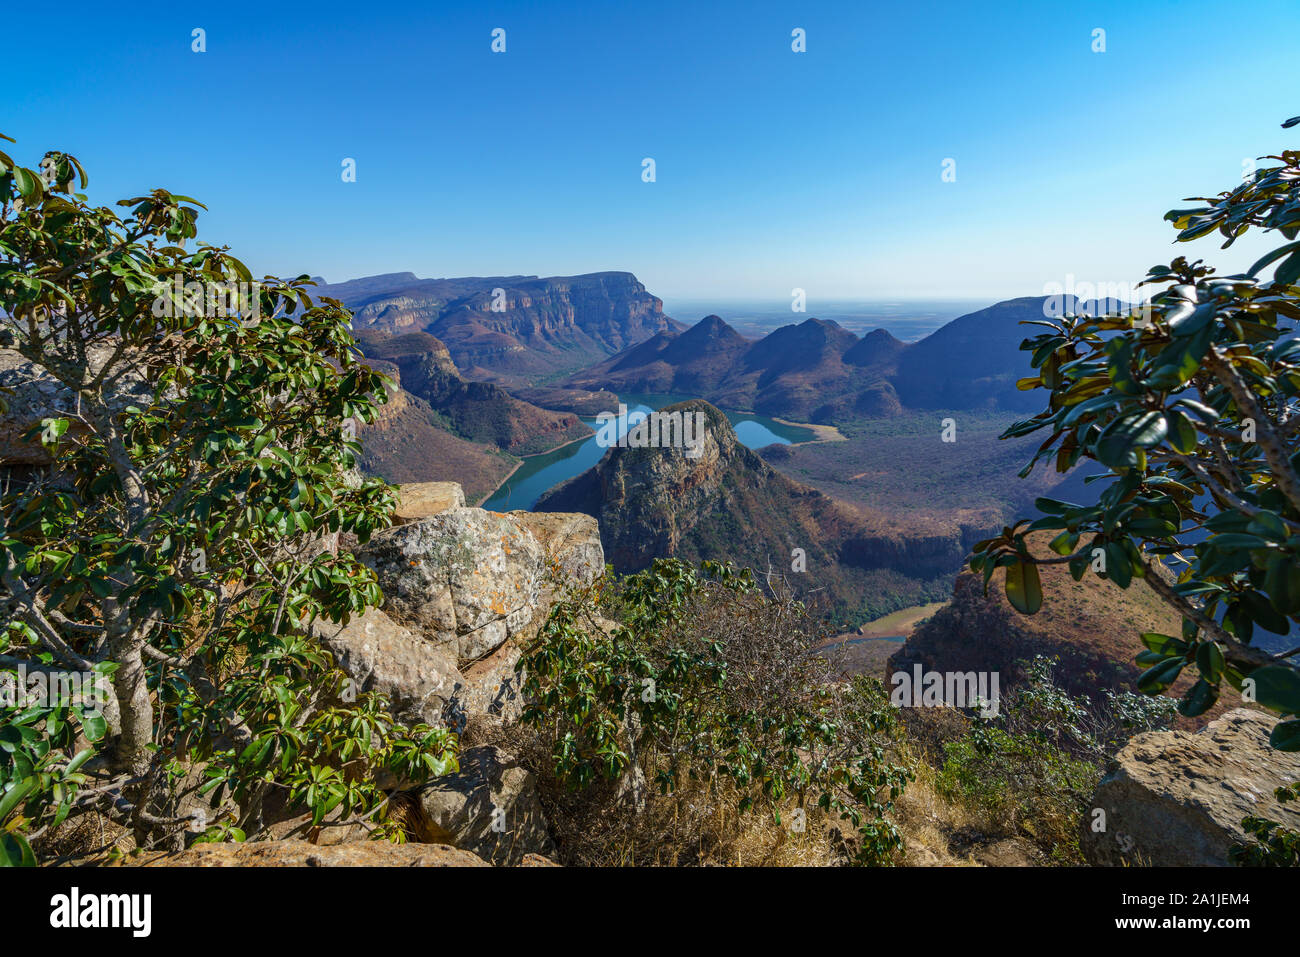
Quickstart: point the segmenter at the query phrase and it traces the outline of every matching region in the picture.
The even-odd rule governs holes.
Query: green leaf
[[[1264,706],[1284,714],[1300,713],[1300,673],[1293,669],[1282,665],[1267,665],[1256,669],[1246,676],[1246,680],[1254,682],[1254,700]]]
[[[1270,735],[1269,744],[1276,750],[1288,752],[1300,751],[1300,720],[1291,720],[1281,722],[1275,725]]]
[[[1186,415],[1175,409],[1167,409],[1165,415],[1170,444],[1179,452],[1185,454],[1190,454],[1198,447],[1198,433],[1194,425]]]
[[[108,727],[106,719],[101,712],[87,712],[82,715],[83,728],[88,740],[92,742],[101,741],[107,733]]]
[[[21,834],[13,833],[0,833],[0,866],[11,867],[37,867],[37,862],[34,854],[26,839]]]
[[[1023,614],[1034,614],[1040,609],[1043,599],[1039,574],[1035,564],[1025,561],[1018,561],[1006,568],[1005,592],[1009,601],[1015,609]]]
[[[1289,616],[1300,613],[1300,565],[1291,555],[1279,555],[1270,562],[1266,573],[1264,587],[1272,605],[1279,613]]]
[[[1128,467],[1136,463],[1135,449],[1155,446],[1162,441],[1167,433],[1167,424],[1163,413],[1152,411],[1142,411],[1128,414],[1117,419],[1103,430],[1097,442],[1096,453],[1098,460],[1113,467]]]
[[[36,785],[36,779],[28,777],[20,781],[3,794],[0,798],[0,821],[1,823]]]
[[[1182,658],[1171,658],[1161,664],[1157,664],[1146,671],[1139,677],[1137,684],[1139,690],[1147,694],[1156,694],[1163,691],[1176,681],[1185,663]]]
[[[1217,685],[1208,682],[1202,678],[1197,681],[1184,695],[1177,706],[1179,713],[1187,717],[1196,717],[1211,709],[1219,697],[1219,689]]]
[[[1300,249],[1288,257],[1278,268],[1274,274],[1274,282],[1284,285],[1295,285],[1300,276]]]
[[[1223,654],[1215,642],[1204,642],[1198,645],[1196,659],[1198,668],[1206,680],[1216,683],[1221,679],[1225,661]]]
[[[1159,633],[1143,633],[1140,638],[1144,645],[1151,650],[1167,657],[1173,655],[1182,656],[1187,652],[1188,646],[1186,642],[1179,638]]]
[[[34,176],[32,172],[22,167],[14,167],[13,174],[16,188],[25,200],[30,200],[33,194],[38,190],[39,178]]]

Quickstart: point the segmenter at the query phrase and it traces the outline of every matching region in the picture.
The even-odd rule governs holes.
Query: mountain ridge
[[[631,272],[609,271],[569,276],[542,277],[527,275],[422,279],[409,272],[388,273],[319,286],[314,294],[338,299],[353,312],[353,330],[374,329],[385,333],[426,332],[442,340],[464,377],[512,386],[535,386],[561,375],[568,375],[664,331],[683,329],[682,325],[663,313],[663,304]]]
[[[955,319],[914,343],[903,343],[883,328],[860,337],[831,320],[812,318],[782,326],[757,341],[746,339],[718,315],[709,315],[683,331],[668,330],[571,376],[565,384],[575,388],[658,393],[693,393],[728,408],[818,423],[894,415],[903,409],[998,410],[1019,413],[1037,410],[1039,398],[1016,389],[1016,380],[1032,373],[1026,356],[1017,345],[1027,334],[1022,321],[1045,318],[1047,297],[1023,297],[998,303]],[[1069,298],[1063,308],[1080,311],[1094,305]]]

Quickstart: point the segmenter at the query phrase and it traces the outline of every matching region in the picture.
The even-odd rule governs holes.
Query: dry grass
[[[99,813],[91,812],[74,817],[45,833],[32,844],[39,860],[50,863],[82,866],[108,864],[114,852],[129,853],[136,848],[135,841],[130,831]]]

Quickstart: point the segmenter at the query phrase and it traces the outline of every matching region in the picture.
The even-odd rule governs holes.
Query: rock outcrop
[[[384,610],[394,619],[419,630],[427,640],[445,650],[460,663],[483,658],[534,621],[542,609],[539,602],[546,562],[543,546],[520,523],[505,516],[479,509],[458,508],[376,534],[358,554],[377,574],[385,597]]]
[[[445,646],[430,641],[395,622],[379,609],[370,608],[344,625],[318,621],[312,629],[324,646],[333,653],[338,664],[352,680],[358,693],[379,692],[388,696],[393,717],[412,723],[423,722],[437,725],[446,723],[459,693],[463,694],[467,682],[457,667],[457,660]]]
[[[517,865],[529,854],[548,856],[556,851],[537,794],[534,776],[497,747],[484,746],[468,749],[460,755],[460,771],[429,782],[417,794],[421,811],[415,831],[418,839],[432,843],[449,843],[470,851],[495,864]]]
[[[405,716],[432,720],[435,714],[500,713],[503,693],[513,698],[513,670],[519,643],[535,632],[564,588],[588,585],[604,572],[604,557],[596,521],[588,515],[499,513],[463,506],[464,497],[456,483],[429,483],[401,488],[400,524],[376,534],[357,554],[376,573],[386,600],[381,609],[372,609],[343,625],[319,624],[315,628],[362,690],[385,690]]]
[[[400,485],[399,503],[394,513],[394,524],[408,524],[453,508],[464,507],[466,503],[464,491],[457,482],[424,482]]]
[[[475,716],[511,717],[520,706],[515,669],[520,645],[544,622],[554,602],[566,588],[588,585],[604,572],[604,560],[597,523],[588,515],[498,513],[463,506],[464,496],[456,483],[424,483],[400,488],[399,525],[378,533],[357,553],[376,573],[385,596],[383,608],[371,608],[342,625],[318,620],[312,629],[361,692],[385,692],[399,720],[443,724],[461,732]]]
[[[495,747],[473,746],[476,734],[517,717],[522,703],[515,669],[522,643],[535,633],[564,589],[591,584],[605,569],[597,522],[583,514],[496,513],[464,506],[463,492],[453,483],[427,483],[400,489],[400,524],[377,534],[357,553],[376,573],[386,601],[341,625],[317,621],[312,630],[360,690],[386,693],[397,720],[446,726],[463,735],[459,772],[431,781],[413,797],[420,811],[407,823],[416,840],[467,848],[495,863],[522,864],[527,856],[554,853],[532,775]]]
[[[1104,812],[1105,831],[1092,830],[1097,811],[1086,814],[1080,843],[1088,862],[1099,865],[1228,866],[1230,848],[1247,838],[1240,822],[1249,815],[1277,821],[1293,829],[1300,829],[1300,810],[1293,804],[1280,804],[1274,797],[1275,788],[1300,780],[1300,754],[1271,750],[1267,739],[1276,719],[1262,712],[1237,708],[1218,718],[1197,734],[1180,731],[1151,732],[1138,735],[1118,753],[1113,767],[1095,791],[1089,807]]]

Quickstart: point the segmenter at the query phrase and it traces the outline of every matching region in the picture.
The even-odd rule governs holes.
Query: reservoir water
[[[587,438],[546,453],[525,458],[519,467],[481,506],[486,509],[497,511],[532,508],[543,494],[558,484],[576,476],[598,463],[607,450],[599,445],[595,434]],[[761,415],[725,411],[741,443],[754,450],[772,444],[789,444],[808,441],[816,434],[810,429],[785,424]],[[628,426],[634,426],[645,414],[693,397],[686,396],[625,394],[620,397],[628,411]],[[596,428],[596,418],[581,417],[583,423]]]

